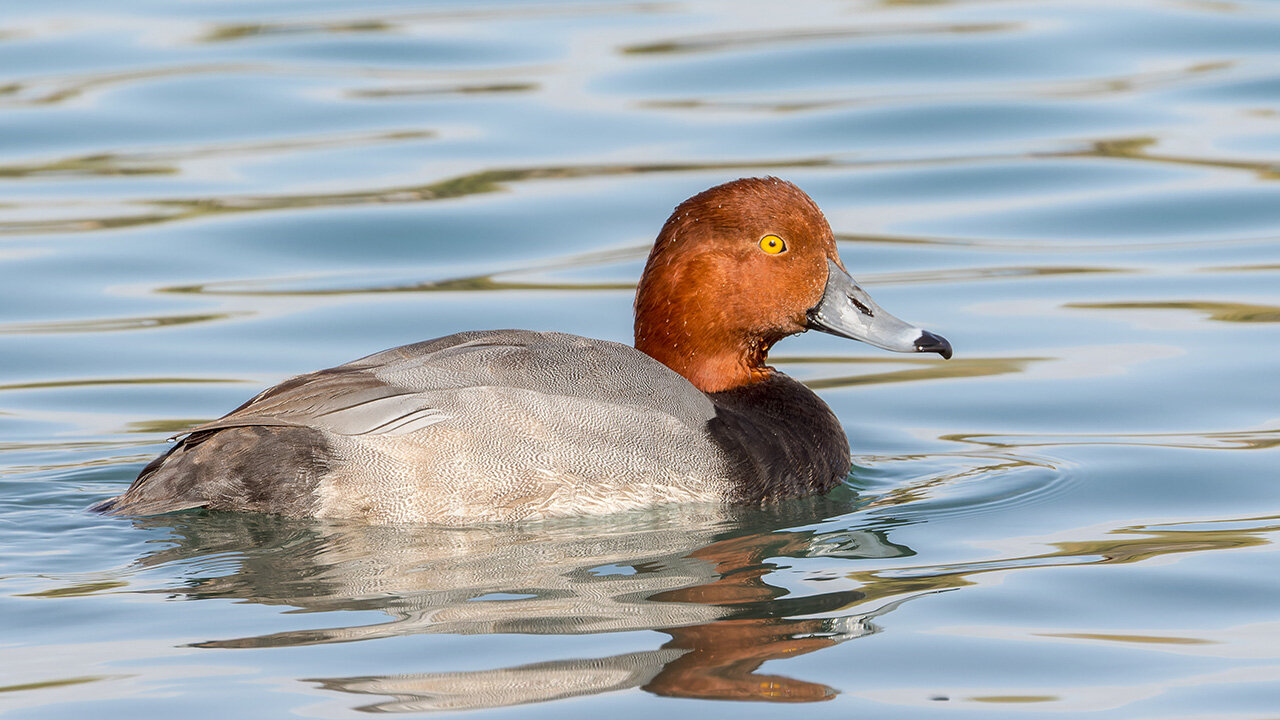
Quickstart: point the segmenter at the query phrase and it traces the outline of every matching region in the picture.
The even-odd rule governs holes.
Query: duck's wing
[[[409,434],[450,418],[440,394],[470,388],[506,389],[625,406],[669,416],[692,428],[702,427],[716,412],[706,396],[673,371],[627,345],[557,333],[503,330],[462,333],[421,343],[394,348],[340,366],[296,376],[264,391],[222,418],[191,428],[189,434],[233,427],[260,426],[307,427],[349,436]]]
[[[428,426],[439,419],[439,412],[424,403],[421,393],[391,385],[369,371],[343,365],[294,377],[264,391],[222,418],[193,427],[184,434],[193,434],[232,427],[265,426],[311,427],[345,435],[362,435],[374,433],[407,433]]]
[[[342,475],[346,494],[373,500],[330,511],[330,515],[449,522],[538,516],[679,498],[708,499],[725,494],[706,482],[724,463],[705,429],[716,411],[707,396],[660,363],[626,345],[559,334],[518,331],[493,331],[462,334],[392,349],[340,366],[295,377],[267,389],[224,417],[192,428],[171,450],[144,468],[127,493],[95,506],[99,511],[120,514],[152,514],[200,507],[267,512],[298,517],[317,514],[326,477]],[[382,451],[362,452],[391,444],[390,462],[367,464]],[[427,498],[406,515],[397,498]],[[633,479],[653,474],[656,467],[660,479],[638,486]]]

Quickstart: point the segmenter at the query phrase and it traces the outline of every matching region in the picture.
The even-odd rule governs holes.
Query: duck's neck
[[[683,376],[701,391],[708,393],[720,392],[753,384],[765,379],[774,371],[765,364],[770,343],[762,339],[738,338],[707,330],[705,325],[694,325],[705,329],[702,333],[690,331],[689,321],[672,319],[656,322],[644,322],[638,318],[636,324],[635,347]]]

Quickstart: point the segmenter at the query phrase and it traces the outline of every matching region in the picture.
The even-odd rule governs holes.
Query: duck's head
[[[771,177],[739,179],[701,192],[680,204],[665,223],[648,258],[635,301],[635,346],[684,376],[705,393],[728,390],[765,379],[772,370],[764,364],[772,344],[789,335],[815,329],[900,352],[935,352],[950,359],[951,347],[944,338],[908,324],[882,310],[850,276],[839,258],[830,225],[812,199],[792,183]]]

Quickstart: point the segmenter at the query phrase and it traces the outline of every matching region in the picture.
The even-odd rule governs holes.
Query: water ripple
[[[47,715],[81,702],[110,719],[159,694],[221,714],[328,715],[493,708],[579,697],[554,709],[568,715],[669,713],[669,698],[742,701],[806,702],[813,717],[916,717],[938,709],[1099,717],[1266,716],[1274,704],[1276,615],[1277,336],[1280,211],[1279,9],[1266,2],[871,0],[867,2],[505,2],[347,6],[325,1],[59,3],[9,3],[0,13],[0,609],[12,653],[0,662],[6,708]],[[682,197],[738,175],[770,173],[796,180],[824,207],[851,268],[890,312],[946,335],[958,350],[953,360],[887,355],[812,333],[787,341],[771,360],[824,395],[850,433],[859,466],[831,495],[761,508],[687,508],[537,527],[437,530],[198,512],[123,522],[84,512],[90,503],[121,491],[168,436],[243,399],[247,388],[389,346],[475,327],[529,327],[620,339],[631,325],[631,293],[658,224]]]
[[[1111,434],[1007,435],[957,434],[945,435],[941,439],[996,448],[1011,448],[1073,446],[1140,446],[1211,450],[1265,450],[1280,447],[1280,429],[1268,428],[1262,429],[1192,433],[1121,433]]]

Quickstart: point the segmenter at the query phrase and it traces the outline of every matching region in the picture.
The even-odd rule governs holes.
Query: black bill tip
[[[914,341],[915,348],[917,352],[936,352],[945,359],[951,359],[952,355],[952,348],[949,342],[944,338],[927,331],[922,331],[920,337]]]

